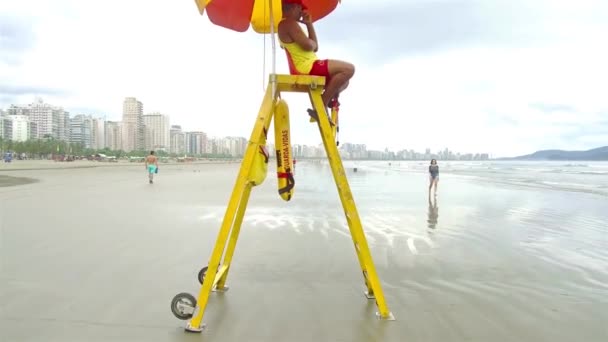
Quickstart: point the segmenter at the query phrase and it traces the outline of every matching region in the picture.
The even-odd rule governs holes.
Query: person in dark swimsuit
[[[429,196],[434,184],[435,188],[434,191],[434,195],[438,194],[437,193],[437,185],[439,178],[439,167],[438,167],[436,159],[432,159],[430,164],[429,167],[430,180],[429,189]]]

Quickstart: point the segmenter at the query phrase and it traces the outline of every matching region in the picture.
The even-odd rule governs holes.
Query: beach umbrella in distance
[[[275,33],[279,22],[282,17],[282,0],[195,0],[196,4],[201,15],[206,13],[210,21],[215,25],[239,32],[245,32],[251,26],[256,33]],[[322,19],[335,10],[340,0],[302,0],[301,2],[309,13],[313,22]],[[274,21],[274,25],[270,24]]]

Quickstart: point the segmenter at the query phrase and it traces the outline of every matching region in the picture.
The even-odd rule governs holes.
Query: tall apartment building
[[[65,111],[61,108],[53,108],[53,121],[57,120],[57,131],[56,135],[57,139],[64,141],[69,141],[70,137],[69,126],[69,112]]]
[[[123,140],[122,123],[114,121],[106,121],[104,130],[105,134],[104,141],[105,139],[105,146],[111,150],[117,151],[120,150],[124,150],[122,144]]]
[[[217,139],[215,138],[211,138],[213,139],[207,139],[207,141],[204,152],[207,154],[212,154],[217,152],[215,152],[217,149]]]
[[[170,153],[175,154],[182,154],[186,153],[186,146],[185,141],[186,135],[182,130],[180,125],[172,125],[170,131]]]
[[[221,144],[221,139],[219,139],[215,137],[209,139],[206,148],[206,153],[215,154],[220,154],[225,152],[222,148]]]
[[[32,103],[26,106],[20,106],[12,105],[8,109],[8,115],[24,115],[37,126],[37,132],[31,132],[31,138],[42,138],[51,137],[60,140],[69,141],[69,113],[60,107],[55,107],[43,102],[43,100],[39,98]]]
[[[39,139],[38,134],[38,128],[37,123],[30,121],[29,120],[28,129],[28,139]]]
[[[102,149],[106,147],[105,140],[105,120],[100,118],[93,118],[92,121],[92,148],[96,150]]]
[[[143,108],[143,104],[134,97],[126,97],[123,103],[122,137],[122,148],[126,153],[134,150],[143,150],[145,146],[144,141]]]
[[[206,133],[202,132],[186,132],[185,136],[186,142],[186,152],[190,155],[200,155],[206,153],[207,137]]]
[[[340,152],[346,152],[346,155],[350,158],[355,158],[353,159],[362,158],[367,158],[368,155],[367,146],[364,144],[343,143],[340,149]]]
[[[247,145],[247,140],[242,137],[226,137],[223,141],[224,150],[230,155],[234,157],[243,156]]]
[[[143,120],[145,135],[145,149],[147,150],[164,151],[169,152],[170,148],[170,123],[169,116],[158,113],[152,113],[143,116]]]
[[[7,113],[1,110],[0,115],[0,137],[4,140],[12,140],[12,121]]]
[[[4,114],[4,115],[8,116],[15,115],[24,115],[28,117],[29,119],[30,115],[30,109],[31,105],[27,106],[23,106],[11,105]]]
[[[92,148],[93,137],[92,134],[93,126],[92,128],[93,120],[91,116],[79,114],[70,119],[70,143],[80,144],[86,148]]]
[[[31,129],[30,122],[27,116],[23,115],[10,115],[10,119],[12,122],[12,134],[11,141],[21,142],[26,141],[30,138],[31,134]]]
[[[223,138],[215,138],[211,139],[211,153],[218,154],[224,154],[234,156],[243,156],[247,146],[247,139],[240,137],[225,137]]]

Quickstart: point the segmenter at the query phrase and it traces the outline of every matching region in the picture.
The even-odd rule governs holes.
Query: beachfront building
[[[23,115],[11,115],[10,117],[12,129],[12,132],[10,140],[20,142],[26,141],[30,138],[32,125],[30,127],[30,122],[27,116]]]
[[[92,127],[91,136],[92,144],[91,148],[97,150],[104,149],[102,148],[106,147],[105,140],[105,120],[100,118],[92,118]]]
[[[209,138],[205,147],[205,153],[210,154],[217,153],[218,149],[218,139],[215,137],[214,137],[210,139]]]
[[[209,140],[207,149],[207,153],[218,154],[227,154],[228,152],[226,147],[225,149],[225,144],[222,138],[216,137],[214,137],[210,139]]]
[[[70,119],[70,143],[81,144],[85,148],[92,148],[93,142],[93,138],[92,134],[93,128],[93,120],[91,116],[84,115],[80,114],[81,115],[77,115]]]
[[[144,135],[143,112],[143,104],[134,97],[126,97],[123,102],[122,138],[122,149],[126,152],[137,150],[143,150],[145,146],[144,143]]]
[[[363,144],[343,143],[340,149],[341,151],[345,152],[344,156],[348,156],[349,159],[360,159],[367,158],[368,156],[367,148],[365,144]]]
[[[122,123],[114,121],[106,121],[104,130],[105,136],[104,138],[105,142],[105,147],[111,150],[116,151],[122,150],[122,139],[123,135],[122,130]]]
[[[144,140],[145,142],[145,149],[147,150],[164,151],[169,152],[170,148],[170,121],[169,116],[158,113],[152,113],[143,116],[143,121],[145,136]]]
[[[223,153],[228,154],[234,157],[239,157],[244,155],[245,150],[247,146],[247,140],[242,137],[228,137],[221,139],[222,145],[222,149]]]
[[[321,157],[325,156],[325,152],[323,147],[317,147],[313,146],[305,145],[294,144],[292,148],[294,158],[314,158]]]
[[[26,106],[11,105],[7,111],[9,115],[23,115],[27,117],[29,121],[35,124],[37,131],[35,132],[31,132],[31,138],[47,138],[49,137],[64,141],[69,141],[69,113],[62,108],[53,106],[44,102],[40,97],[32,103]]]
[[[4,129],[5,133],[4,134],[5,139],[12,140],[13,132],[13,123],[12,118],[15,116],[24,116],[30,119],[30,110],[29,106],[23,106],[11,105],[8,109],[5,114]]]
[[[418,153],[412,149],[406,150],[408,149],[405,149],[398,151],[396,155],[396,158],[400,160],[418,160],[423,159],[421,154]]]
[[[6,112],[1,112],[0,115],[0,137],[4,140],[12,140],[12,121]]]
[[[202,132],[185,132],[186,148],[186,153],[190,155],[200,155],[206,153],[206,149],[208,141],[206,133]]]
[[[180,155],[186,153],[186,134],[182,130],[181,125],[172,125],[170,129],[170,153]]]
[[[210,140],[209,145],[208,153],[229,155],[234,157],[238,157],[243,156],[245,151],[247,147],[247,140],[242,137],[231,137],[217,138],[215,137]]]

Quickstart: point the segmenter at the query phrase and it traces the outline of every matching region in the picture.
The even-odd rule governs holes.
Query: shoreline
[[[25,161],[17,161],[18,164],[14,164],[15,160],[9,164],[5,163],[0,168],[0,172],[25,171],[50,170],[82,169],[91,168],[99,168],[140,166],[144,163],[140,162],[118,162],[112,163],[106,162],[88,161],[59,162],[51,160],[27,160]],[[230,164],[239,163],[242,161],[240,160],[209,160],[189,162],[182,163],[176,162],[159,163],[159,165],[176,165],[180,166],[189,165],[220,164]],[[10,167],[3,167],[7,165]],[[13,165],[17,165],[14,168]]]

